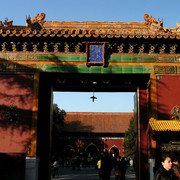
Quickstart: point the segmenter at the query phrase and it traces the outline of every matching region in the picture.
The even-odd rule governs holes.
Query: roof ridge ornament
[[[177,22],[176,24],[177,26],[176,30],[179,31],[180,31],[180,23]]]
[[[157,30],[163,30],[163,18],[161,21],[160,18],[158,18],[158,22],[156,20],[152,15],[150,17],[148,14],[144,14],[144,18],[145,22],[146,25],[151,27],[152,29]],[[159,24],[157,23],[159,22]]]
[[[5,21],[3,22],[6,27],[11,27],[13,22],[12,20],[10,21],[8,21],[8,18],[5,18]]]
[[[7,19],[6,17],[4,22],[0,21],[0,27],[5,27],[3,26],[8,27],[12,27],[13,26],[12,23],[13,25],[13,20],[9,21],[8,22],[8,17]]]
[[[154,17],[151,16],[153,15],[149,16],[148,14],[144,14],[144,18],[146,26],[147,25],[151,25],[153,23],[158,24],[158,23]]]
[[[41,13],[40,16],[38,12],[36,15],[36,17],[35,15],[31,21],[31,17],[30,16],[26,17],[26,26],[31,28],[32,30],[37,29],[37,30],[41,30],[43,25],[46,21],[45,20],[45,13]]]

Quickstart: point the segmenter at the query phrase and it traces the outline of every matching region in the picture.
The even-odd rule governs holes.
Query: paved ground
[[[65,167],[61,167],[59,171],[59,177],[51,178],[51,180],[100,180],[98,175],[98,171],[93,167],[87,168],[82,168],[79,170],[72,170],[71,168]],[[128,169],[126,175],[126,180],[135,180],[135,175],[134,171],[133,171],[130,169]],[[114,173],[114,172],[112,169],[111,178],[110,180],[115,180]]]

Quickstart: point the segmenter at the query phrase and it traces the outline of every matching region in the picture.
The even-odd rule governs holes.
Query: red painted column
[[[139,169],[140,167],[139,172],[140,174],[139,179],[143,180],[144,179],[148,180],[149,175],[147,174],[149,173],[148,166],[148,137],[146,133],[146,131],[148,124],[148,90],[139,90],[139,123],[138,125],[140,129],[139,132],[139,139],[140,143],[138,151],[139,151]]]

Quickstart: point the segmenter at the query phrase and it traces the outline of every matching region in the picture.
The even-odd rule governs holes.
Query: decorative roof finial
[[[147,25],[151,25],[153,23],[158,24],[158,23],[154,17],[147,15],[149,14],[144,14],[144,18],[146,26]]]
[[[43,20],[45,19],[45,13],[41,13],[40,16],[38,12],[37,15],[33,17],[32,21],[30,17],[31,16],[26,17],[26,25],[27,27],[31,27],[33,29],[42,29],[43,24],[47,21]]]
[[[13,21],[11,20],[12,21],[8,21],[8,18],[5,18],[5,21],[3,22],[6,27],[12,27],[12,25]]]
[[[163,18],[161,21],[159,17],[159,20],[158,18],[159,24],[158,23],[154,17],[151,16],[153,15],[149,16],[148,14],[144,14],[144,18],[145,22],[146,25],[151,27],[152,29],[157,30],[163,30]]]

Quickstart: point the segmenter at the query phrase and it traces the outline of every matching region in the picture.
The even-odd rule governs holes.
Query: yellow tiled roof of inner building
[[[45,21],[44,18],[40,29],[32,28],[32,25],[22,26],[0,26],[0,36],[10,36],[10,37],[14,36],[18,36],[27,37],[25,36],[34,37],[41,37],[39,36],[46,37],[66,37],[64,38],[71,37],[81,37],[79,38],[85,37],[90,38],[88,37],[113,38],[128,38],[126,37],[132,38],[136,37],[137,38],[159,38],[159,39],[163,38],[180,39],[180,25],[176,28],[164,28],[157,23],[153,23],[147,24],[147,21],[139,22],[94,22],[72,21]]]
[[[152,117],[149,121],[149,124],[152,130],[155,131],[180,131],[180,121],[178,120],[157,120],[153,118]]]

